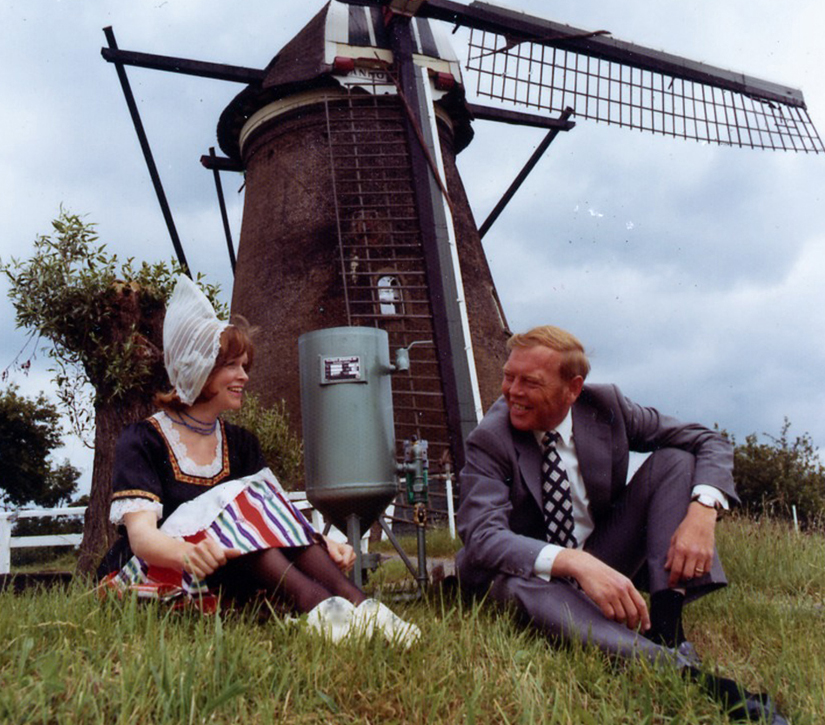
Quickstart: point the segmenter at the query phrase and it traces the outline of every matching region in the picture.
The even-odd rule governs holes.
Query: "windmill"
[[[259,345],[265,364],[256,369],[256,387],[267,399],[285,398],[295,419],[299,415],[296,340],[303,331],[343,325],[379,326],[389,332],[391,348],[411,346],[411,372],[393,377],[397,440],[416,435],[430,440],[431,458],[462,466],[464,438],[497,393],[507,326],[480,241],[556,134],[573,129],[572,116],[668,136],[722,145],[813,153],[825,151],[798,91],[614,39],[604,31],[589,32],[483,2],[465,5],[449,0],[332,0],[261,70],[118,50],[112,32],[103,56],[116,65],[129,100],[125,66],[134,65],[231,81],[245,86],[220,115],[218,138],[223,158],[212,152],[202,160],[219,181],[218,171],[244,171],[245,201],[232,307],[262,327]],[[476,227],[454,160],[470,142],[475,118],[547,128],[547,136],[489,218]],[[448,31],[456,28],[467,35],[468,55],[464,69],[450,46]],[[174,228],[145,139],[143,145],[174,241]],[[472,80],[476,96],[491,100],[488,106],[468,103],[464,92]]]

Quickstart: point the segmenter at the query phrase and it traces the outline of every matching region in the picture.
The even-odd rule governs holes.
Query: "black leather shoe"
[[[765,723],[772,725],[788,725],[788,721],[780,714],[771,698],[766,693],[751,693],[730,679],[704,672],[693,666],[689,665],[682,668],[682,672],[705,689],[712,698],[720,702],[732,720],[741,721],[753,721]]]
[[[788,721],[780,714],[771,698],[766,693],[745,693],[744,698],[734,707],[729,712],[731,719],[746,721],[757,721],[777,725],[788,725]]]

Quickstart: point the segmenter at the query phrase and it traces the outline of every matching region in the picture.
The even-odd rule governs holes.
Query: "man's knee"
[[[666,481],[669,486],[683,485],[689,489],[692,485],[695,465],[695,456],[690,452],[674,448],[662,448],[651,453],[634,476],[644,478],[654,487]]]

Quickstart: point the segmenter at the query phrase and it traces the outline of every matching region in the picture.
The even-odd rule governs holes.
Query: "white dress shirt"
[[[553,430],[560,435],[556,447],[568,477],[573,509],[574,526],[573,530],[577,543],[577,548],[581,549],[594,529],[594,522],[589,509],[589,498],[580,471],[572,427],[572,412],[568,411],[567,417]],[[554,544],[547,544],[539,553],[534,564],[534,572],[538,577],[549,581],[555,558],[565,547]],[[698,484],[693,487],[693,496],[703,494],[711,497],[727,510],[729,505],[725,494],[714,487],[703,484]],[[545,433],[554,431],[535,430],[533,432],[540,447]]]

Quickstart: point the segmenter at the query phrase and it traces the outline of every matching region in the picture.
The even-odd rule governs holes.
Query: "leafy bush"
[[[289,425],[289,415],[284,401],[274,407],[264,407],[255,394],[246,394],[241,410],[225,416],[228,421],[245,428],[257,436],[267,463],[286,490],[294,490],[298,488],[302,478],[303,453],[301,441],[292,431]]]
[[[108,521],[115,443],[124,425],[144,417],[151,412],[153,393],[168,388],[162,353],[162,328],[166,299],[171,294],[179,268],[173,263],[138,264],[132,259],[121,261],[98,241],[95,225],[61,208],[59,217],[52,222],[53,233],[35,238],[33,255],[26,260],[0,261],[0,274],[6,277],[18,327],[26,328],[48,345],[58,402],[63,406],[76,433],[88,444],[93,433],[95,455],[90,498],[78,571],[91,572],[113,540],[114,532]],[[216,286],[200,285],[215,305]],[[225,310],[217,304],[219,315]]]
[[[50,344],[46,349],[52,361],[58,398],[78,435],[86,440],[95,426],[95,409],[106,403],[125,403],[131,395],[150,401],[154,390],[167,386],[162,363],[161,332],[166,300],[171,293],[181,269],[175,262],[136,265],[133,258],[122,261],[98,241],[95,225],[61,208],[58,218],[52,222],[53,235],[38,235],[34,242],[34,252],[28,260],[0,261],[0,271],[9,283],[8,295],[15,309],[17,326],[28,329]],[[216,299],[218,287],[204,284],[199,276],[197,281],[221,314],[226,310]]]
[[[764,433],[769,442],[759,442],[755,434],[747,435],[744,444],[737,444],[732,436],[728,436],[734,445],[734,479],[745,513],[751,516],[770,515],[790,520],[793,516],[792,508],[795,504],[800,524],[807,527],[820,526],[825,522],[825,469],[818,455],[818,450],[807,432],[792,439],[789,434],[791,425],[786,417],[779,438]]]

